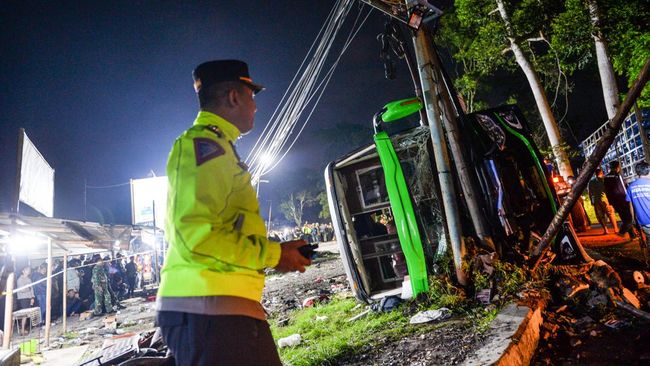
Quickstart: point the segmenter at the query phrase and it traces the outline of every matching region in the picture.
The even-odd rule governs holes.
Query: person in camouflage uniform
[[[91,280],[95,296],[95,304],[94,315],[99,315],[103,313],[102,304],[107,312],[112,312],[113,308],[111,300],[111,295],[109,291],[109,287],[108,276],[103,262],[100,258],[96,263],[92,271],[92,276]]]

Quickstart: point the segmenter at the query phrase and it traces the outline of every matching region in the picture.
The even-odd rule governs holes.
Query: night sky
[[[144,178],[151,172],[163,176],[168,152],[175,138],[191,125],[197,111],[197,103],[192,86],[191,71],[199,63],[210,59],[237,58],[248,61],[253,79],[268,88],[256,97],[258,107],[256,132],[260,132],[278,103],[332,7],[334,2],[256,1],[155,2],[151,1],[73,2],[3,2],[0,23],[1,50],[0,165],[0,198],[3,212],[9,209],[15,176],[16,141],[19,127],[23,127],[55,171],[55,217],[82,219],[84,178],[92,186],[122,183],[132,178]],[[299,145],[288,157],[268,179],[280,183],[282,172],[303,165],[321,170],[324,158],[310,140],[318,129],[338,120],[367,124],[375,111],[388,100],[410,96],[412,88],[404,68],[398,81],[383,80],[383,67],[378,58],[379,44],[374,38],[383,28],[384,17],[375,11],[352,46],[345,55]],[[88,191],[88,220],[125,223],[130,221],[129,186],[119,188]],[[256,139],[253,132],[239,142],[240,154],[245,156]]]
[[[63,2],[55,1],[4,1],[0,8],[0,211],[8,211],[15,183],[16,142],[19,127],[25,128],[30,138],[55,170],[55,217],[82,219],[84,178],[92,186],[119,184],[134,178],[145,178],[151,170],[157,175],[164,175],[167,156],[174,139],[191,125],[197,111],[197,103],[192,86],[191,71],[197,64],[211,59],[238,58],[248,62],[253,79],[268,88],[256,97],[258,107],[256,130],[238,143],[239,155],[246,156],[289,84],[333,5],[333,1],[160,1]],[[397,80],[385,80],[383,67],[378,57],[380,45],[375,38],[383,29],[384,16],[375,10],[339,65],[337,71],[298,145],[269,177],[270,183],[261,186],[261,202],[280,197],[270,197],[274,185],[286,185],[285,176],[298,169],[312,169],[321,174],[325,163],[338,156],[323,156],[323,144],[317,137],[319,129],[341,122],[370,126],[371,117],[385,102],[413,95],[413,88],[405,66],[399,64]],[[130,193],[128,185],[114,189],[88,190],[88,220],[106,223],[130,223]],[[348,26],[338,38],[347,36]],[[349,16],[350,23],[359,6]]]

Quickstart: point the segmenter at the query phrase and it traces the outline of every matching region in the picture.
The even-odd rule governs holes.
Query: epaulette
[[[222,132],[217,126],[213,125],[204,125],[204,128],[214,133],[220,138],[224,137]]]
[[[243,170],[248,171],[248,167],[241,159],[238,153],[237,152],[235,147],[233,143],[229,141],[230,144],[232,148],[234,154],[238,162],[238,164]]]

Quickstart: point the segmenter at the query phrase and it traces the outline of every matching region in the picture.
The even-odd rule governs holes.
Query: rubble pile
[[[650,335],[650,330],[648,326],[650,306],[650,288],[645,283],[650,281],[650,273],[638,271],[633,274],[624,273],[624,279],[610,266],[601,259],[580,268],[556,267],[555,272],[551,279],[553,284],[553,301],[546,309],[535,364],[588,364],[592,365],[621,364],[646,364],[650,362],[650,350],[643,345]],[[631,284],[629,289],[623,284]]]
[[[290,273],[278,275],[272,273],[267,279],[262,304],[270,318],[284,318],[287,313],[293,310],[328,302],[336,294],[343,293],[349,295],[349,285],[339,260],[330,258],[323,258],[322,260],[313,264],[309,271],[300,274],[296,273]]]

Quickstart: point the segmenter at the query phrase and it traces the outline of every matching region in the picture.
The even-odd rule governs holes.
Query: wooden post
[[[13,325],[13,295],[15,276],[14,272],[10,272],[7,278],[6,287],[5,303],[4,326],[4,331],[2,347],[4,349],[9,349],[12,335]]]
[[[46,308],[45,331],[45,346],[49,348],[49,341],[51,324],[52,306],[51,302],[52,294],[52,239],[48,238],[47,258],[47,262],[46,299]]]
[[[643,67],[632,86],[628,92],[624,102],[619,108],[615,117],[608,122],[603,136],[598,142],[594,150],[584,163],[580,173],[577,178],[573,188],[566,198],[546,230],[542,238],[533,252],[532,255],[537,257],[535,268],[541,261],[542,255],[557,233],[561,225],[566,219],[575,203],[581,195],[588,183],[595,169],[600,163],[614,140],[625,118],[643,89],[645,85],[650,77],[650,58],[647,58]]]
[[[64,252],[63,263],[63,290],[62,307],[63,313],[62,334],[65,334],[67,330],[67,263],[68,261],[67,256],[67,252]]]

